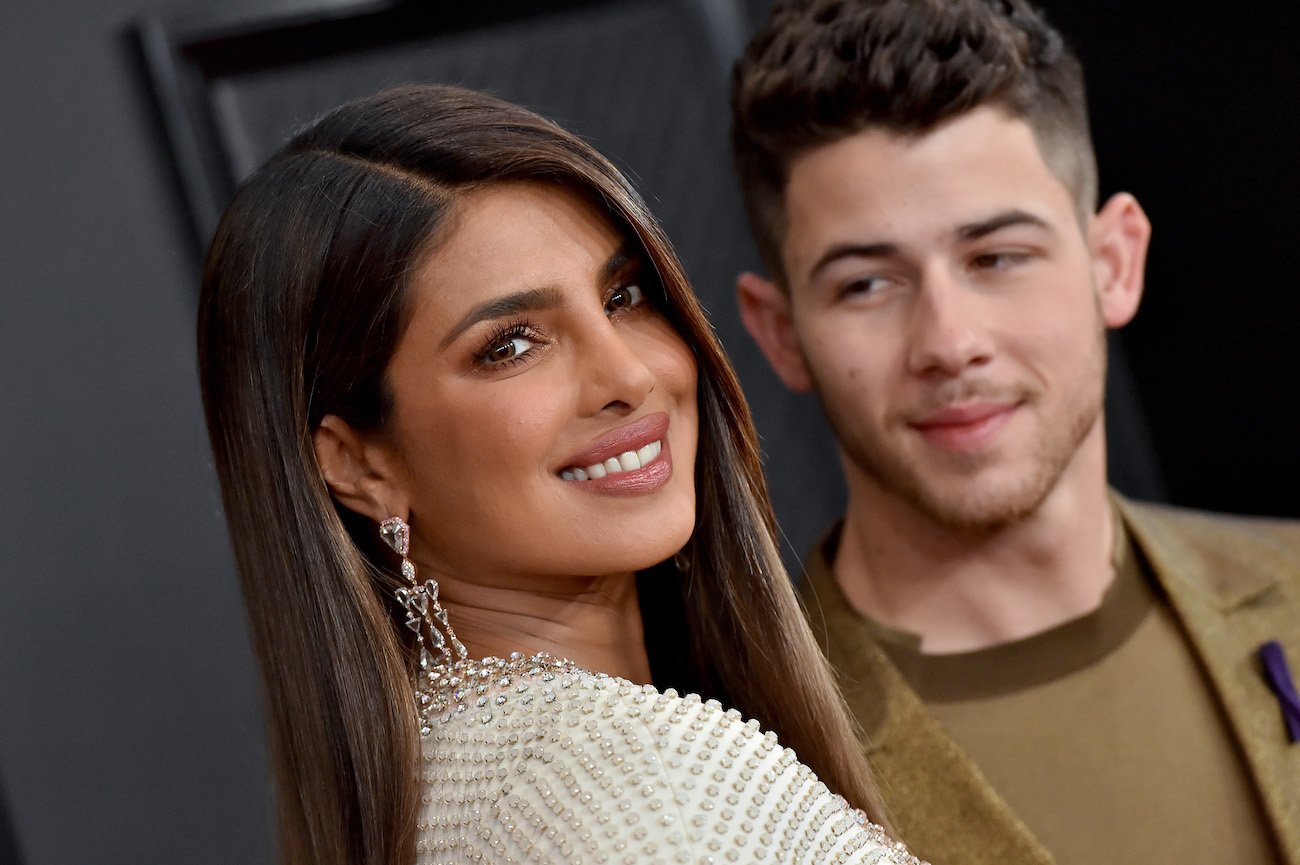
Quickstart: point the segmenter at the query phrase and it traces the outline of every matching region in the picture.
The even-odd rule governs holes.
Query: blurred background
[[[343,99],[408,81],[444,81],[488,88],[540,111],[583,134],[627,171],[666,224],[751,394],[792,565],[841,506],[838,468],[816,404],[784,394],[742,331],[731,298],[736,270],[756,267],[727,157],[727,75],[731,60],[766,10],[767,0],[583,0],[414,3],[392,0],[232,3],[152,0],[9,0],[0,12],[0,468],[0,863],[269,863],[273,858],[272,811],[255,676],[203,427],[192,353],[199,250],[230,188],[294,127]],[[1300,147],[1299,7],[1291,0],[1256,0],[1246,13],[1172,0],[1133,3],[1049,0],[1045,7],[1085,60],[1104,193],[1125,189],[1139,196],[1155,224],[1146,299],[1136,322],[1115,338],[1109,429],[1117,486],[1136,495],[1222,511],[1300,516],[1300,339]]]

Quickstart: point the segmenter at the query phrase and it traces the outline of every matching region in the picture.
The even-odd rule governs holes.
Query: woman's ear
[[[1090,222],[1088,239],[1099,306],[1103,321],[1109,329],[1126,325],[1137,312],[1143,291],[1146,256],[1152,229],[1149,220],[1133,195],[1119,192],[1110,198]]]
[[[345,506],[378,522],[393,516],[408,517],[409,504],[400,482],[400,476],[395,470],[396,461],[388,449],[367,439],[335,414],[325,416],[313,434],[313,446],[322,476],[334,497]]]

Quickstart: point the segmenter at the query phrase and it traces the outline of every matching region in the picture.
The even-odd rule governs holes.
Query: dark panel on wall
[[[727,154],[727,75],[753,10],[724,0],[667,0],[631,3],[576,0],[540,7],[508,3],[487,12],[455,6],[453,14],[412,4],[354,1],[315,5],[296,0],[293,15],[195,16],[179,21],[149,21],[141,30],[199,236],[206,236],[234,182],[250,173],[298,126],[337,103],[396,83],[438,81],[488,90],[535,109],[583,135],[623,167],[649,199],[675,243],[749,393],[763,441],[775,504],[792,564],[839,511],[843,492],[832,444],[814,401],[788,394],[772,375],[740,325],[733,298],[734,275],[755,263]],[[1164,494],[1127,368],[1117,348],[1112,369],[1110,432],[1113,479],[1127,493],[1158,499]]]
[[[19,852],[17,840],[13,830],[8,807],[4,797],[0,795],[0,865],[22,865],[22,860]],[[0,794],[4,787],[0,786]]]
[[[756,261],[731,173],[727,144],[727,74],[747,28],[745,7],[727,0],[646,0],[615,2],[570,0],[545,6],[509,3],[489,11],[467,4],[451,15],[427,6],[396,3],[344,3],[320,21],[300,14],[288,23],[256,14],[238,23],[193,17],[176,22],[156,21],[145,26],[146,45],[155,56],[174,58],[174,73],[163,64],[159,79],[190,82],[180,90],[185,106],[162,104],[185,125],[177,152],[186,189],[224,174],[228,179],[189,197],[201,235],[214,222],[207,203],[226,197],[230,180],[246,176],[298,126],[341,101],[399,83],[440,81],[483,89],[528,106],[581,134],[624,169],[666,227],[750,394],[765,443],[777,512],[788,539],[786,554],[793,562],[839,510],[842,494],[832,445],[814,400],[785,393],[743,331],[733,299],[734,276]],[[207,154],[198,167],[185,164],[186,134]]]

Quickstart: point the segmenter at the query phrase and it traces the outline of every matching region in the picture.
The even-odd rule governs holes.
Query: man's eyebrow
[[[809,280],[815,279],[818,273],[837,260],[848,257],[877,258],[887,257],[897,254],[899,247],[895,244],[887,242],[877,243],[850,243],[836,244],[826,251],[816,262],[809,271]]]
[[[956,232],[959,239],[966,241],[979,239],[1007,227],[1021,225],[1028,225],[1051,230],[1051,226],[1043,219],[1025,211],[1017,209],[1013,209],[998,214],[990,218],[981,221],[960,226]]]
[[[440,347],[444,348],[473,326],[481,322],[532,311],[553,309],[563,304],[563,294],[557,287],[547,286],[520,291],[489,300],[475,307],[459,321],[441,341]]]

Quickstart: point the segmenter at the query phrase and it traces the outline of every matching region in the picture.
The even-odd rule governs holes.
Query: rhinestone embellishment
[[[453,862],[648,865],[655,863],[756,863],[760,865],[832,863],[922,864],[823,784],[773,735],[716,702],[585,671],[565,659],[516,653],[507,658],[466,659],[424,671],[422,685],[432,700],[422,731],[422,807],[417,836],[418,865]]]
[[[382,540],[400,556],[400,572],[410,585],[394,589],[394,596],[405,612],[404,624],[415,636],[417,647],[417,675],[414,694],[421,731],[427,730],[429,714],[437,699],[422,678],[430,671],[467,658],[468,653],[451,626],[447,611],[440,605],[438,583],[431,579],[419,582],[414,564],[408,557],[410,546],[410,526],[401,517],[389,517],[380,524],[379,533]]]
[[[391,517],[381,522],[379,530],[381,539],[400,556],[405,557],[409,554],[410,527],[402,518]]]

